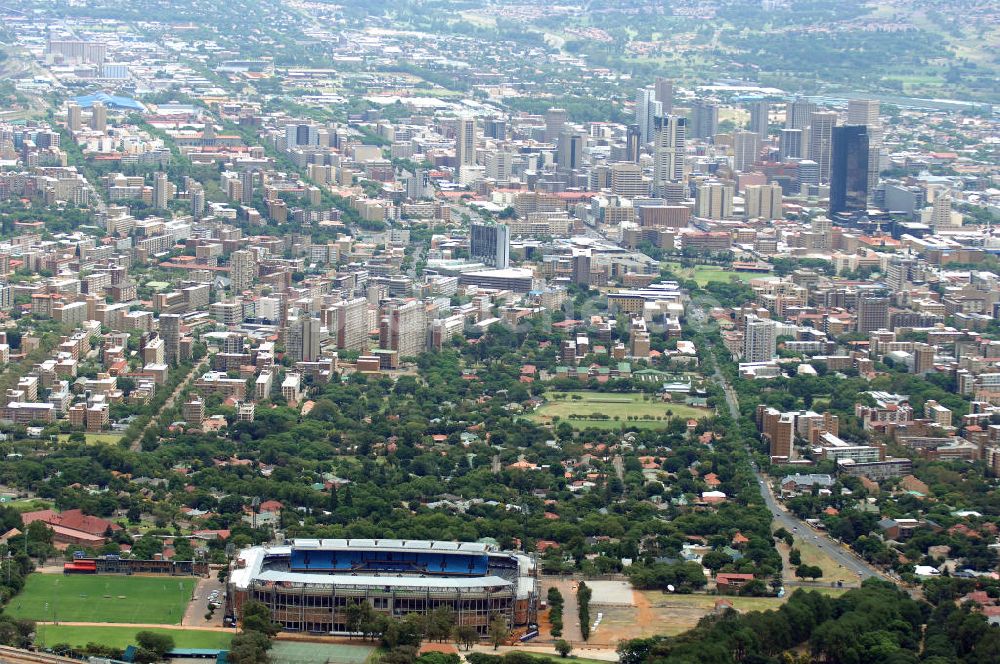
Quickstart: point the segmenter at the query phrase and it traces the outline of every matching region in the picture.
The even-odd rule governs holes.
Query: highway
[[[827,555],[845,569],[857,575],[860,580],[872,577],[887,578],[879,570],[857,556],[846,546],[830,538],[825,532],[817,530],[787,511],[778,503],[768,485],[768,477],[761,472],[755,462],[751,460],[751,465],[757,481],[760,492],[777,525],[824,550]],[[736,394],[716,364],[714,370],[715,378],[723,389],[731,417],[735,420],[741,418]],[[704,309],[691,303],[689,307],[693,325],[700,328],[707,323],[707,315]],[[752,452],[748,444],[748,452]]]

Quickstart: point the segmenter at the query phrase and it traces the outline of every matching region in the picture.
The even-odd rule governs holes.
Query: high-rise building
[[[848,100],[848,125],[864,125],[867,129],[869,149],[868,168],[868,180],[867,189],[869,197],[874,193],[877,186],[880,168],[881,156],[883,149],[883,131],[879,116],[881,103],[877,100]]]
[[[656,98],[656,94],[654,88],[640,88],[637,92],[635,107],[636,124],[638,125],[642,144],[645,145],[649,143],[654,139],[655,126],[655,118],[663,114],[662,109],[662,105]]]
[[[832,141],[833,129],[836,125],[838,117],[836,112],[815,112],[810,115],[809,138],[809,148],[808,157],[819,165],[819,175],[820,183],[828,183],[830,179],[832,150]]]
[[[285,126],[285,135],[287,148],[290,150],[300,146],[307,146],[318,145],[319,141],[319,129],[316,125],[308,124],[290,124]]]
[[[748,185],[744,192],[746,217],[750,219],[757,219],[774,220],[783,218],[783,211],[782,207],[783,201],[781,186],[777,182],[766,185]]]
[[[749,131],[756,133],[759,137],[761,142],[766,141],[768,136],[770,103],[765,100],[760,100],[749,103],[750,118]]]
[[[474,259],[478,259],[498,269],[506,269],[509,265],[510,235],[510,228],[502,224],[494,224],[472,223],[470,231],[470,254]]]
[[[247,250],[239,250],[232,252],[230,258],[230,280],[233,292],[238,293],[251,289],[255,280],[258,276],[257,259],[256,255],[253,251]]]
[[[718,132],[718,105],[700,100],[696,100],[692,105],[692,120],[689,133],[692,137],[705,139],[714,137]]]
[[[743,361],[748,363],[767,362],[775,358],[776,352],[776,345],[775,326],[773,321],[752,315],[746,317],[743,342]]]
[[[638,163],[640,158],[641,152],[642,140],[640,128],[638,124],[628,124],[626,131],[626,160],[633,162]]]
[[[545,114],[545,130],[543,139],[545,143],[554,144],[563,128],[563,127],[569,120],[569,114],[565,109],[559,108],[549,108]]]
[[[395,300],[385,303],[380,324],[380,346],[384,349],[396,351],[400,358],[415,357],[426,349],[427,339],[427,323],[425,307],[422,302],[416,301],[403,302]]]
[[[486,177],[494,181],[498,184],[505,185],[510,182],[513,165],[514,157],[513,153],[505,150],[491,150],[486,154],[485,159]]]
[[[505,119],[501,117],[489,117],[484,120],[484,136],[497,141],[502,142],[507,140],[507,124]]]
[[[320,344],[321,322],[316,318],[305,316],[289,323],[287,349],[293,362],[312,362],[318,359],[320,355]]]
[[[660,110],[662,115],[673,115],[673,101],[674,97],[673,82],[672,80],[657,76],[654,87],[656,101],[660,102],[661,108]]]
[[[579,285],[589,286],[590,282],[591,262],[591,254],[589,250],[576,250],[572,256],[572,282]]]
[[[240,192],[240,202],[246,205],[252,204],[254,193],[254,171],[247,169],[249,170],[244,170],[239,173]]]
[[[471,116],[463,116],[458,119],[455,150],[456,158],[456,164],[460,169],[465,166],[471,166],[476,164],[476,129],[475,118]]]
[[[153,207],[159,209],[166,209],[168,205],[169,191],[169,181],[166,173],[159,172],[153,175],[154,182],[153,191]]]
[[[863,125],[867,127],[874,127],[879,125],[880,102],[878,100],[860,99],[860,100],[848,100],[848,115],[847,120],[848,124],[857,125]]]
[[[649,183],[643,180],[642,168],[637,163],[629,162],[619,162],[611,164],[611,188],[612,194],[629,198],[649,195]]]
[[[653,186],[654,194],[659,195],[667,182],[680,182],[684,176],[684,162],[685,158],[687,122],[685,118],[672,115],[656,118],[656,131],[654,145],[654,163]]]
[[[199,220],[204,217],[206,206],[205,190],[200,185],[192,187],[189,193],[190,195],[190,201],[191,213],[194,220]]]
[[[107,108],[102,102],[93,102],[91,109],[91,128],[100,132],[105,132],[107,127]]]
[[[732,217],[733,213],[733,199],[734,193],[732,184],[718,182],[705,182],[697,186],[695,201],[695,216],[705,219],[711,219],[720,220]]]
[[[368,303],[366,299],[359,297],[339,302],[333,305],[335,320],[333,326],[335,330],[335,341],[337,349],[356,350],[367,350],[369,332],[368,319]]]
[[[158,319],[159,325],[159,335],[164,339],[164,359],[167,364],[174,364],[179,360],[181,315],[176,314],[161,314]]]
[[[867,209],[869,172],[869,147],[867,129],[864,125],[845,125],[833,128],[830,185],[830,213],[853,212]]]
[[[783,161],[790,159],[798,159],[803,157],[803,151],[802,147],[803,133],[803,129],[782,129],[779,139],[779,159]]]
[[[858,294],[857,311],[857,332],[868,333],[876,330],[889,328],[889,297],[875,292],[864,292]]]
[[[563,129],[560,133],[558,139],[557,164],[559,170],[568,172],[580,169],[583,161],[584,138],[582,133],[568,126],[564,125]]]
[[[817,104],[799,98],[794,101],[786,105],[786,118],[785,127],[789,129],[798,129],[803,130],[808,128],[811,123],[811,115],[819,110]]]
[[[733,135],[734,160],[733,165],[734,170],[740,172],[746,172],[750,170],[753,164],[757,162],[760,152],[761,141],[760,137],[757,133],[750,131],[736,131]]]
[[[67,106],[67,127],[70,132],[79,131],[82,127],[82,109],[78,104],[70,102]]]
[[[804,185],[819,185],[820,181],[820,177],[819,164],[811,159],[804,159],[797,162],[797,183],[800,188]]]
[[[949,192],[945,191],[937,191],[931,206],[929,218],[927,222],[936,230],[950,228],[958,228],[962,226],[963,219],[961,214],[953,212],[952,207],[952,198]]]

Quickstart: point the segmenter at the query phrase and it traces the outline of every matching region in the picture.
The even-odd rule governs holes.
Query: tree
[[[495,651],[504,642],[508,635],[508,627],[506,619],[501,614],[497,614],[490,620],[488,631],[489,640]]]
[[[149,663],[163,661],[165,654],[174,649],[174,641],[171,636],[149,631],[141,631],[136,634],[136,639],[138,646],[134,661],[142,663]]]
[[[560,639],[555,642],[554,647],[556,651],[560,656],[564,658],[568,656],[572,650],[572,645],[567,641],[563,639]]]
[[[267,606],[260,602],[251,600],[245,603],[243,607],[242,623],[242,627],[245,632],[250,632],[255,631],[270,637],[275,636],[280,630],[280,625],[272,621],[270,611]]]
[[[231,664],[269,664],[270,660],[268,652],[271,647],[271,640],[264,634],[254,631],[235,635],[231,642],[228,660]]]
[[[789,564],[797,566],[802,564],[801,555],[800,551],[794,548],[789,551]]]
[[[477,629],[470,625],[456,625],[452,632],[452,637],[456,643],[458,645],[466,650],[470,650],[474,644],[479,643],[479,634]]]

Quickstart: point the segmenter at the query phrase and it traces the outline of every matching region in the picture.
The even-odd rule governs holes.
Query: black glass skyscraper
[[[830,214],[867,210],[868,186],[869,138],[866,125],[846,125],[832,128],[832,145],[830,187]]]

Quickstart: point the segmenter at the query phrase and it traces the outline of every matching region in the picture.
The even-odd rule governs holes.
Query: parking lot
[[[183,624],[187,626],[222,626],[224,611],[223,605],[225,593],[224,584],[219,581],[213,571],[211,577],[199,579],[194,593],[194,597],[185,614]],[[210,601],[219,605],[215,610],[211,620],[206,620],[204,616],[208,613]]]

